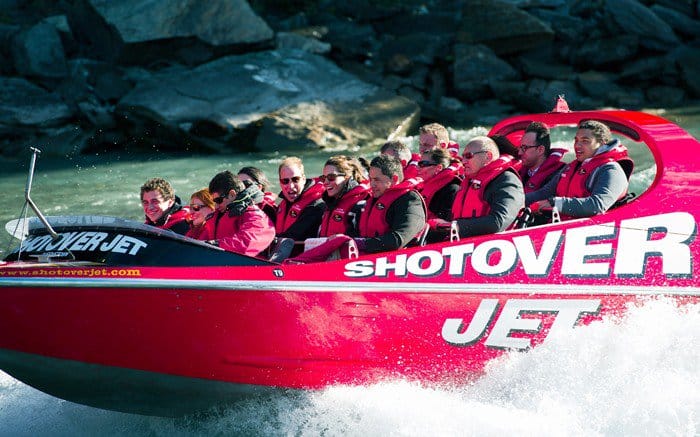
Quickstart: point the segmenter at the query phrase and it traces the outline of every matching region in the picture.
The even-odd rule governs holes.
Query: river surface
[[[514,353],[491,363],[484,377],[457,387],[425,387],[401,381],[361,387],[335,387],[300,398],[283,396],[254,400],[215,414],[175,419],[148,417],[101,410],[71,403],[43,394],[0,371],[0,436],[93,436],[139,435],[160,436],[216,435],[323,435],[327,436],[524,435],[588,436],[605,435],[657,435],[700,436],[700,305],[681,308],[661,299],[633,309],[621,320],[604,320],[552,338],[528,353]],[[189,156],[119,153],[39,159],[31,195],[45,215],[95,214],[143,220],[138,188],[148,179],[157,175],[168,179],[185,202],[191,192],[207,185],[210,178],[219,171],[253,165],[262,168],[274,183],[277,167],[283,155],[273,152],[241,155]],[[0,214],[2,224],[18,217],[22,209],[29,151],[24,157],[0,163],[4,167],[0,181],[3,203]],[[640,193],[652,182],[656,169],[650,154],[641,149],[633,152],[636,168],[631,190]],[[700,109],[686,108],[681,111],[662,114],[700,138]],[[318,176],[326,158],[339,152],[323,151],[302,153],[308,176]],[[462,146],[469,137],[487,132],[487,125],[452,132]],[[2,231],[0,249],[6,253],[16,241]],[[570,147],[573,131],[561,133],[555,145]],[[354,150],[346,153],[373,157],[377,150]],[[697,159],[697,151],[689,151],[689,159]]]

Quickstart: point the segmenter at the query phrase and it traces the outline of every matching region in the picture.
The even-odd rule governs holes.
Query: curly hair
[[[142,201],[144,193],[152,191],[158,191],[161,195],[164,201],[170,200],[175,198],[174,190],[169,182],[162,178],[157,177],[151,179],[147,181],[141,186],[140,191],[140,196]]]

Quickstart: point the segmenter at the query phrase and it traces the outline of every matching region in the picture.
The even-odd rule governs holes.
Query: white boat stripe
[[[627,285],[553,284],[503,284],[403,282],[367,282],[289,281],[282,280],[276,281],[210,280],[154,279],[117,279],[94,278],[89,280],[72,278],[0,278],[0,287],[6,287],[115,288],[139,288],[250,291],[341,292],[375,292],[430,293],[521,294],[570,295],[586,294],[603,295],[669,295],[700,296],[700,287],[693,287]]]

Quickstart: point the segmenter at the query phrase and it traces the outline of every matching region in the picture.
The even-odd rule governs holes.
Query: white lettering
[[[552,232],[547,232],[538,257],[533,242],[529,236],[519,236],[512,238],[521,260],[525,273],[531,276],[546,276],[548,273],[560,247],[563,231],[560,230]]]
[[[381,257],[376,259],[376,263],[375,274],[381,277],[388,276],[388,272],[391,270],[395,270],[395,276],[399,277],[406,276],[406,264],[407,254],[401,254],[396,256],[396,259],[394,263],[390,263],[387,257]]]
[[[419,276],[431,276],[442,270],[443,266],[444,260],[440,252],[430,250],[428,251],[422,251],[414,254],[409,257],[406,263],[407,270],[412,274]],[[428,261],[426,266],[421,266],[424,260]]]
[[[483,243],[476,247],[472,256],[472,265],[477,272],[486,275],[500,275],[513,269],[517,260],[517,253],[515,247],[510,241],[504,240],[491,240]],[[495,264],[491,265],[489,262],[495,260]]]
[[[692,256],[689,243],[693,241],[696,233],[696,222],[691,214],[683,212],[678,212],[625,220],[621,221],[614,271],[616,275],[636,275],[640,276],[644,274],[647,260],[651,256],[660,256],[663,263],[663,273],[667,275],[690,275],[692,271]],[[661,238],[652,238],[662,233]]]
[[[448,247],[443,248],[442,251],[443,255],[447,256],[449,261],[449,268],[448,273],[453,276],[462,276],[464,273],[466,257],[473,252],[474,248],[473,242],[468,244]]]
[[[449,343],[460,346],[468,345],[477,341],[485,332],[498,305],[498,299],[482,299],[479,306],[466,330],[463,330],[464,323],[464,319],[447,319],[444,323],[442,329],[442,338]]]
[[[600,239],[597,237],[612,236],[615,234],[616,228],[612,224],[589,226],[569,229],[566,232],[563,255],[562,268],[562,274],[572,276],[609,276],[610,272],[610,264],[607,262],[587,262],[592,259],[598,259],[612,256],[612,242],[593,244],[587,244],[594,239]]]
[[[352,277],[365,277],[373,275],[374,271],[374,263],[371,261],[354,261],[346,264],[345,267],[345,276]]]

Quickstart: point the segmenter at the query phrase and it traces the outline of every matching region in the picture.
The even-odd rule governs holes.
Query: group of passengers
[[[216,174],[205,188],[193,193],[188,206],[183,206],[168,182],[161,178],[150,179],[141,188],[141,198],[147,224],[171,230],[241,254],[264,257],[279,262],[308,262],[326,259],[332,253],[374,253],[398,249],[413,244],[445,241],[451,233],[463,237],[501,232],[515,226],[525,211],[539,217],[554,210],[564,218],[585,217],[603,213],[625,198],[633,165],[625,147],[615,139],[607,125],[593,119],[579,122],[574,141],[575,160],[567,164],[561,161],[567,149],[552,148],[549,128],[540,122],[533,122],[525,130],[517,148],[504,136],[477,136],[466,143],[460,156],[460,145],[450,141],[447,128],[435,123],[420,127],[419,152],[415,154],[401,141],[388,141],[370,162],[343,155],[328,158],[319,177],[307,177],[302,160],[296,157],[285,158],[278,167],[280,196],[270,193],[270,183],[260,168],[244,167],[236,175],[227,170]],[[319,246],[305,251],[303,243],[319,237],[323,239]]]

